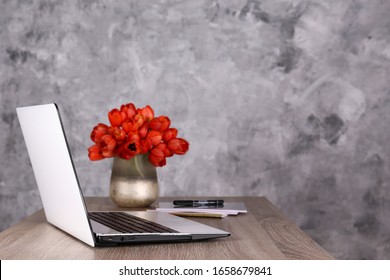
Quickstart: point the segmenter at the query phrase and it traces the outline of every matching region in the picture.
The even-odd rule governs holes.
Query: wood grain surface
[[[228,197],[223,199],[227,201],[240,201],[245,203],[249,213],[221,218],[207,218],[193,217],[189,219],[231,232],[231,236],[218,239],[185,243],[170,243],[140,244],[101,248],[93,248],[47,223],[42,209],[12,227],[0,233],[0,259],[143,259],[271,259],[333,259],[332,256],[295,225],[282,215],[280,211],[264,197]],[[86,199],[88,210],[124,210],[128,211],[133,209],[119,208],[113,204],[109,198],[94,197]],[[160,201],[168,201],[174,198],[161,198]]]

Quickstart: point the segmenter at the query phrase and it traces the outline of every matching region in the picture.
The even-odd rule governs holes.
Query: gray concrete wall
[[[85,195],[107,195],[111,161],[89,162],[86,149],[90,145],[89,134],[96,123],[106,121],[106,113],[112,108],[131,101],[140,107],[150,104],[158,115],[168,115],[179,132],[191,145],[187,156],[170,158],[166,167],[158,170],[161,195],[190,195],[266,196],[292,220],[338,259],[375,259],[390,258],[390,195],[389,191],[390,131],[390,5],[389,1],[349,0],[345,1],[257,0],[201,1],[197,0],[133,1],[4,1],[0,3],[0,153],[0,229],[4,229],[40,208],[40,200],[15,111],[16,106],[55,102],[60,106],[76,166]]]

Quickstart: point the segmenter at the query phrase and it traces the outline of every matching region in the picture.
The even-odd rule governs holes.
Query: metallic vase
[[[148,207],[154,202],[155,202],[158,196],[158,184],[156,168],[149,162],[147,154],[143,154],[136,156],[129,160],[125,160],[116,156],[113,160],[113,162],[110,186],[110,196],[114,203],[121,207]]]

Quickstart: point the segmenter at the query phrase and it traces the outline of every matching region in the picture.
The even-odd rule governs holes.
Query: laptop
[[[75,237],[91,246],[113,246],[123,244],[158,242],[180,242],[216,238],[230,236],[228,232],[186,219],[169,214],[156,211],[123,211],[101,212],[88,212],[73,163],[57,104],[50,104],[22,107],[18,107],[16,110],[40,194],[46,218],[49,223]]]

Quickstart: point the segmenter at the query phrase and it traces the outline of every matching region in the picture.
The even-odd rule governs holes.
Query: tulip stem
[[[144,178],[145,176],[141,170],[140,165],[139,167],[138,160],[139,156],[135,156],[134,161],[136,170],[137,170],[140,175]]]

